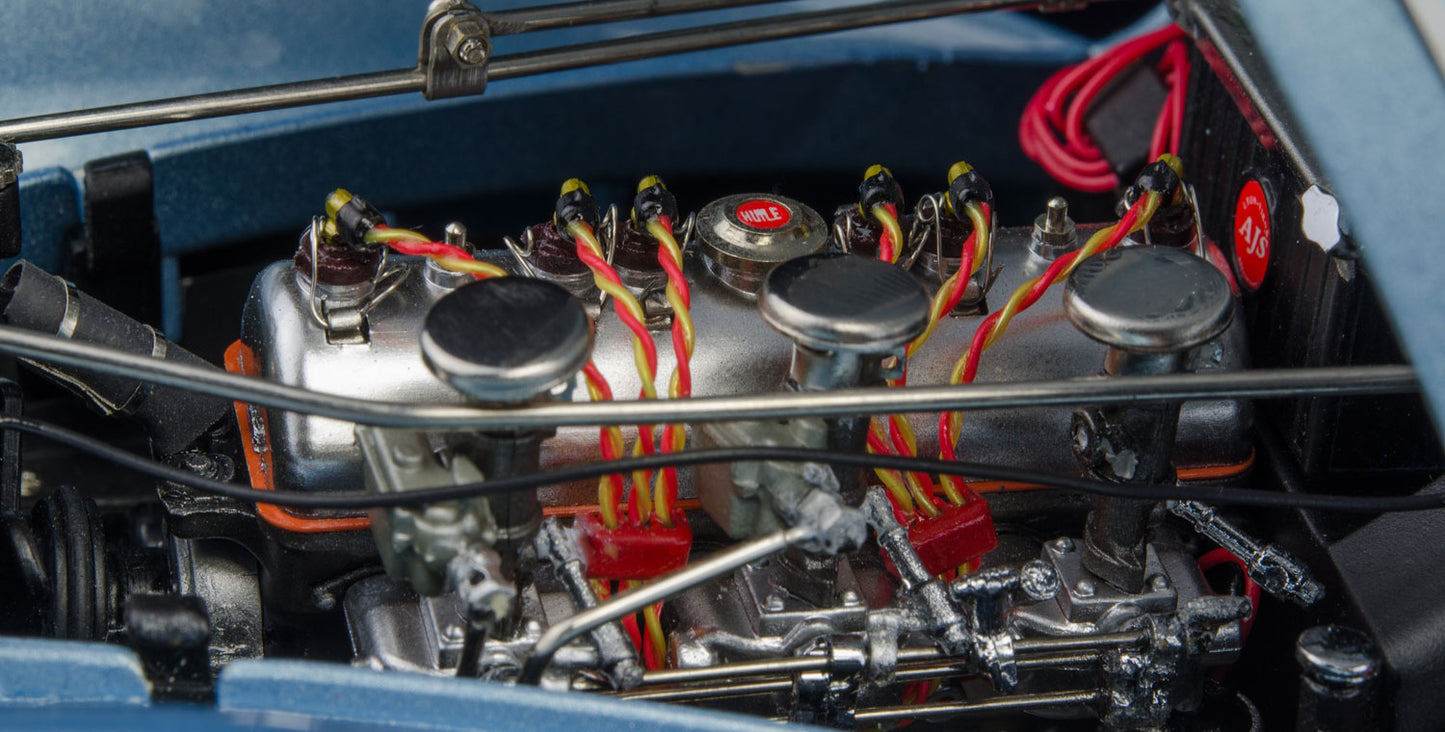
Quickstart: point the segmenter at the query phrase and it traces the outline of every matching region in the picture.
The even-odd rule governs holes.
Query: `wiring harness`
[[[1156,51],[1164,49],[1157,68],[1167,87],[1166,99],[1154,126],[1148,157],[1150,161],[1165,153],[1178,155],[1182,128],[1189,70],[1189,59],[1182,29],[1174,24],[1117,45],[1082,63],[1061,69],[1046,80],[1029,101],[1021,117],[1018,133],[1020,145],[1027,156],[1039,164],[1054,178],[1065,185],[1085,192],[1110,192],[1121,184],[1108,161],[1085,129],[1085,116],[1101,93],[1128,68]]]

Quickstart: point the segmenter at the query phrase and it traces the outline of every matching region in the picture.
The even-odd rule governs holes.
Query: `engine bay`
[[[666,105],[666,77],[594,87],[605,124],[551,129],[581,110],[575,86],[516,101],[516,141],[485,140],[546,164],[498,168],[517,183],[399,191],[415,161],[444,158],[460,104],[317,123],[186,143],[210,172],[263,150],[275,185],[167,186],[164,154],[142,151],[85,162],[80,210],[62,227],[43,195],[69,195],[75,179],[21,163],[30,142],[418,90],[429,101],[482,94],[490,81],[892,23],[1028,4],[904,0],[799,10],[500,54],[506,36],[769,3],[604,1],[495,10],[439,0],[425,9],[417,68],[0,121],[0,250],[13,259],[0,285],[0,517],[6,527],[0,708],[30,723],[71,708],[218,713],[226,724],[510,729],[520,725],[714,729],[787,722],[848,729],[1414,729],[1430,726],[1439,640],[1425,564],[1445,457],[1414,367],[1374,280],[1370,253],[1259,65],[1239,12],[1228,2],[1058,4],[1000,21],[1023,37],[1051,23],[1103,23],[1106,39],[1083,58],[967,68],[844,64],[844,77],[701,75]],[[874,113],[814,109],[823,140],[784,134],[793,122],[746,107],[750,84],[784,98],[818,84]],[[918,101],[878,98],[904,78],[935,95],[959,94],[904,124],[869,118]],[[263,214],[215,215],[270,198],[287,198]],[[702,119],[737,134],[693,140]],[[562,167],[579,150],[602,148],[602,160]],[[812,143],[826,166],[789,162]],[[939,124],[970,119],[975,143]],[[419,178],[464,178],[440,163]],[[903,142],[870,145],[879,124]],[[678,144],[696,154],[686,161],[657,153]],[[214,199],[211,214],[176,202]]]

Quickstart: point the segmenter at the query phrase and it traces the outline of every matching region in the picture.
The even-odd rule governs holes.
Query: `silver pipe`
[[[638,700],[679,702],[727,698],[791,690],[793,683],[791,679],[780,679],[708,686],[654,689],[627,692],[616,694],[618,698]]]
[[[699,668],[649,670],[643,677],[643,685],[687,684],[724,679],[777,675],[829,670],[831,661],[825,656],[800,656],[718,665]],[[1030,638],[1013,641],[1021,666],[1044,666],[1065,661],[1076,662],[1097,658],[1097,652],[1141,643],[1146,636],[1139,632],[1121,632],[1088,636],[1051,638]],[[963,659],[951,659],[937,648],[902,648],[898,654],[898,663],[922,662],[927,663],[946,662],[938,668],[965,663]],[[1035,658],[1030,654],[1045,654]]]
[[[1045,638],[1027,638],[1013,641],[1014,652],[1019,655],[1038,653],[1056,653],[1092,650],[1100,650],[1137,645],[1145,641],[1148,637],[1147,633],[1136,631],[1126,631],[1088,636]]]
[[[976,670],[969,668],[969,662],[963,658],[949,662],[900,667],[895,671],[894,680],[898,683],[906,683],[923,680],[930,680],[976,674]],[[1099,662],[1103,656],[1097,652],[1079,652],[1081,653],[1060,654],[1024,657],[1016,659],[1017,668],[1021,671],[1078,667]]]
[[[484,12],[491,36],[498,36],[687,13],[778,3],[786,0],[588,0],[584,2],[576,2]]]
[[[1030,7],[1040,4],[1039,0],[895,0],[846,8],[794,13],[622,38],[558,48],[526,52],[495,58],[488,67],[489,81],[662,56],[811,35],[995,9]]]
[[[1039,6],[1039,0],[899,0],[862,6],[783,15],[495,57],[489,62],[487,79],[493,81],[672,54],[994,9]],[[325,103],[422,91],[426,83],[423,68],[386,71],[196,95],[0,121],[0,140],[17,143]],[[540,27],[555,27],[569,16],[565,12],[539,18]],[[622,15],[620,9],[611,13],[598,13],[599,18],[641,17]],[[718,3],[691,0],[678,5],[723,6]],[[525,23],[526,11],[518,9],[513,21]],[[619,2],[618,6],[641,7],[645,2]]]
[[[681,684],[742,677],[774,675],[827,670],[831,662],[827,656],[802,656],[697,668],[667,669],[648,671],[643,675],[643,685]]]
[[[812,537],[812,529],[805,527],[795,527],[730,547],[655,581],[616,596],[592,608],[582,611],[551,627],[540,637],[526,661],[519,677],[520,683],[536,685],[554,654],[567,643],[601,625],[621,618],[691,588],[733,571],[749,563],[769,556]]]
[[[18,143],[280,109],[422,91],[425,85],[425,75],[417,69],[396,70],[185,96],[166,99],[20,118],[0,122],[0,139]]]
[[[927,719],[954,716],[966,716],[1028,711],[1050,708],[1079,706],[1091,704],[1101,698],[1102,692],[1095,690],[1080,690],[996,697],[977,701],[944,703],[880,708],[861,710],[854,715],[855,726],[860,727],[910,719]]]
[[[1413,369],[1408,366],[1362,366],[1143,376],[1089,377],[1033,382],[1015,382],[899,388],[878,387],[817,392],[788,392],[666,400],[623,400],[607,402],[556,402],[497,409],[374,401],[318,392],[214,369],[161,360],[8,326],[0,326],[0,353],[121,376],[268,407],[324,416],[363,424],[418,429],[532,429],[569,426],[682,423],[817,416],[821,417],[1090,404],[1117,404],[1221,398],[1249,399],[1411,393],[1420,389]]]

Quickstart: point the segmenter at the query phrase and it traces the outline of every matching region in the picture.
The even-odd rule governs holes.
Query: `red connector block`
[[[576,527],[588,576],[595,579],[624,580],[648,580],[680,569],[687,565],[692,541],[692,534],[687,519],[681,510],[674,510],[671,528],[655,522],[645,526],[622,525],[615,529],[607,529],[598,513],[581,514],[576,521]]]
[[[919,518],[908,527],[909,538],[928,572],[933,575],[944,574],[991,551],[999,545],[988,502],[975,496],[962,505],[939,504],[942,514],[932,518]],[[884,553],[885,568],[896,577],[898,572],[891,559]]]
[[[981,499],[972,499],[960,506],[943,505],[941,515],[933,518],[921,518],[909,527],[909,537],[929,573],[937,575],[956,568],[964,563],[982,556],[999,546],[988,503]]]

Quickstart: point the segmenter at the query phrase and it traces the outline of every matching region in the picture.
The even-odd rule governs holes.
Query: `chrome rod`
[[[1050,708],[1083,706],[1095,702],[1102,696],[1102,692],[1094,690],[1080,690],[997,697],[976,701],[903,706],[860,710],[854,716],[855,726],[862,728],[866,726],[911,719],[930,719],[957,716],[968,716],[1037,710]]]
[[[527,429],[553,427],[770,419],[805,416],[831,417],[899,413],[1098,404],[1117,404],[1226,398],[1243,399],[1407,393],[1420,389],[1413,368],[1406,366],[1362,366],[1143,376],[1089,377],[1043,381],[895,388],[880,387],[813,392],[786,392],[664,400],[624,400],[604,402],[559,402],[498,409],[374,401],[314,391],[210,368],[163,360],[9,326],[0,326],[0,353],[129,378],[273,408],[319,415],[363,424],[420,429]]]
[[[495,58],[488,67],[488,80],[501,80],[550,72],[811,35],[823,34],[867,27],[997,9],[1039,6],[1038,0],[894,0],[866,5],[780,15],[608,40],[566,47],[533,51]]]
[[[894,679],[897,683],[907,683],[923,680],[930,680],[977,674],[977,670],[969,667],[969,662],[963,658],[948,662],[904,666],[895,670]],[[1074,668],[1099,662],[1103,657],[1099,652],[1082,652],[1076,653],[1021,657],[1015,660],[1017,670],[1024,671],[1047,669]]]
[[[684,591],[726,574],[754,561],[767,557],[813,537],[811,528],[795,527],[732,546],[662,578],[614,597],[592,608],[582,611],[551,627],[539,638],[523,666],[519,679],[523,684],[537,684],[554,654],[567,643],[601,625],[616,620]]]
[[[1038,637],[1018,639],[1013,642],[1014,653],[1019,656],[1034,654],[1067,653],[1069,652],[1103,650],[1140,644],[1147,638],[1147,634],[1135,631],[1113,633],[1060,637]],[[901,663],[936,661],[950,658],[935,648],[929,647],[901,648],[896,659]]]
[[[685,684],[722,679],[785,674],[813,671],[828,670],[831,661],[825,656],[803,656],[694,668],[668,669],[648,671],[643,676],[643,685]]]
[[[396,70],[185,96],[172,98],[21,118],[0,122],[0,139],[19,143],[242,114],[422,91],[425,85],[425,75],[417,69]]]
[[[485,13],[491,35],[498,36],[673,15],[778,3],[787,0],[588,0],[583,2],[575,2],[491,11]]]
[[[1040,0],[897,0],[860,6],[781,15],[500,56],[489,61],[487,77],[491,82],[551,72],[730,46],[987,10],[1037,6]],[[0,140],[17,143],[318,104],[423,91],[427,82],[424,69],[410,68],[194,95],[0,121]],[[571,11],[538,13],[532,29],[562,26]],[[598,13],[596,22],[642,16],[625,15],[621,6],[634,10],[649,3],[618,1],[616,11]],[[515,23],[527,24],[527,10],[508,11]],[[722,5],[692,0],[675,4],[680,6]]]
[[[641,690],[615,694],[618,698],[676,702],[739,697],[790,690],[793,685],[792,679],[778,679],[742,683]]]

